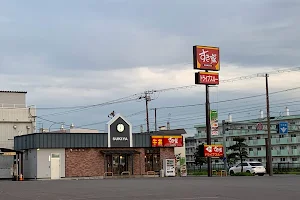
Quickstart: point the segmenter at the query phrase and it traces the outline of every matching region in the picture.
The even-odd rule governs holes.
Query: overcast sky
[[[300,0],[233,0],[229,1],[173,0],[66,0],[41,1],[37,0],[20,1],[14,0],[0,0],[0,90],[28,90],[27,103],[42,108],[97,104],[148,90],[166,88],[194,84],[194,71],[192,65],[192,45],[220,46],[221,66],[220,77],[224,80],[236,77],[272,71],[285,68],[299,67],[300,43],[300,12]],[[68,110],[55,109],[49,110],[39,109],[37,114],[45,119],[57,122],[73,123],[77,126],[109,120],[107,115],[113,110],[126,116],[146,109],[144,101],[134,101],[126,103],[87,109],[74,112],[60,113]],[[264,93],[264,78],[251,79],[219,84],[219,88],[212,88],[211,101],[218,101]],[[202,106],[168,109],[158,109],[158,120],[159,126],[171,120],[171,128],[189,128],[189,133],[193,134],[193,124],[203,122],[204,110]],[[149,108],[204,103],[204,86],[191,89],[175,90],[152,94],[154,100],[150,103]],[[265,109],[264,96],[254,99],[240,100],[233,103],[212,104],[212,109],[218,109],[221,115],[219,119],[224,118],[231,112],[236,119],[257,117],[260,109]],[[299,86],[299,71],[270,76],[270,92]],[[296,114],[298,93],[297,90],[271,96],[274,115],[279,115],[287,104]],[[145,124],[145,112],[129,118],[138,132],[140,124]],[[104,123],[85,127],[104,130]],[[46,129],[51,123],[38,118]],[[153,110],[150,114],[151,128],[153,128]]]

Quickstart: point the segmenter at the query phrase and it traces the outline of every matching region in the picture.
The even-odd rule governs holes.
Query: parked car
[[[264,176],[265,172],[266,174],[266,170],[265,168],[261,162],[252,161],[250,162],[244,162],[242,163],[243,167],[243,172],[246,172],[251,173],[255,175]],[[241,172],[241,163],[237,165],[230,168],[229,171],[230,175]]]

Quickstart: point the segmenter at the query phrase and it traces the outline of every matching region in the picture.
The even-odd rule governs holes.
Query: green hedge
[[[237,173],[235,173],[231,176],[255,176],[253,174],[245,172],[241,172]]]
[[[207,171],[196,171],[188,173],[188,175],[192,175],[196,176],[207,175],[208,174]]]

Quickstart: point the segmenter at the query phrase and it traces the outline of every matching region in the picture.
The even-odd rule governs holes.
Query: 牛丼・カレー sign
[[[224,155],[223,149],[223,145],[204,145],[204,157],[223,157]]]
[[[151,146],[154,147],[163,147],[163,136],[152,136],[151,139]]]
[[[183,145],[183,136],[151,136],[151,146],[154,147],[182,147]]]
[[[193,46],[193,55],[194,69],[203,70],[219,71],[220,69],[219,47],[201,46]]]
[[[198,72],[196,73],[195,74],[195,84],[213,85],[218,85],[219,83],[219,75],[218,73],[210,72]]]
[[[182,147],[183,145],[183,136],[164,136],[164,147]]]

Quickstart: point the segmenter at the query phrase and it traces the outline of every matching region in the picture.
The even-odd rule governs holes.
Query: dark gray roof
[[[0,93],[27,93],[27,91],[10,91],[0,90]]]
[[[104,154],[114,154],[118,153],[127,154],[139,154],[141,153],[135,150],[127,150],[119,149],[115,149],[113,150],[101,150],[100,152]]]
[[[178,135],[187,134],[185,130],[186,129],[170,129],[172,130],[168,130],[152,131],[149,133],[152,135]]]
[[[36,133],[25,135],[18,136],[14,137],[14,148],[19,151],[28,149],[49,148],[99,148],[104,147],[104,148],[108,146],[107,141],[108,134],[106,133],[56,133],[47,132],[45,133]],[[159,131],[147,133],[137,133],[133,134],[133,147],[140,147],[142,148],[147,147],[151,147],[151,135],[179,135],[186,134],[185,129],[176,129],[174,130],[169,130]]]

